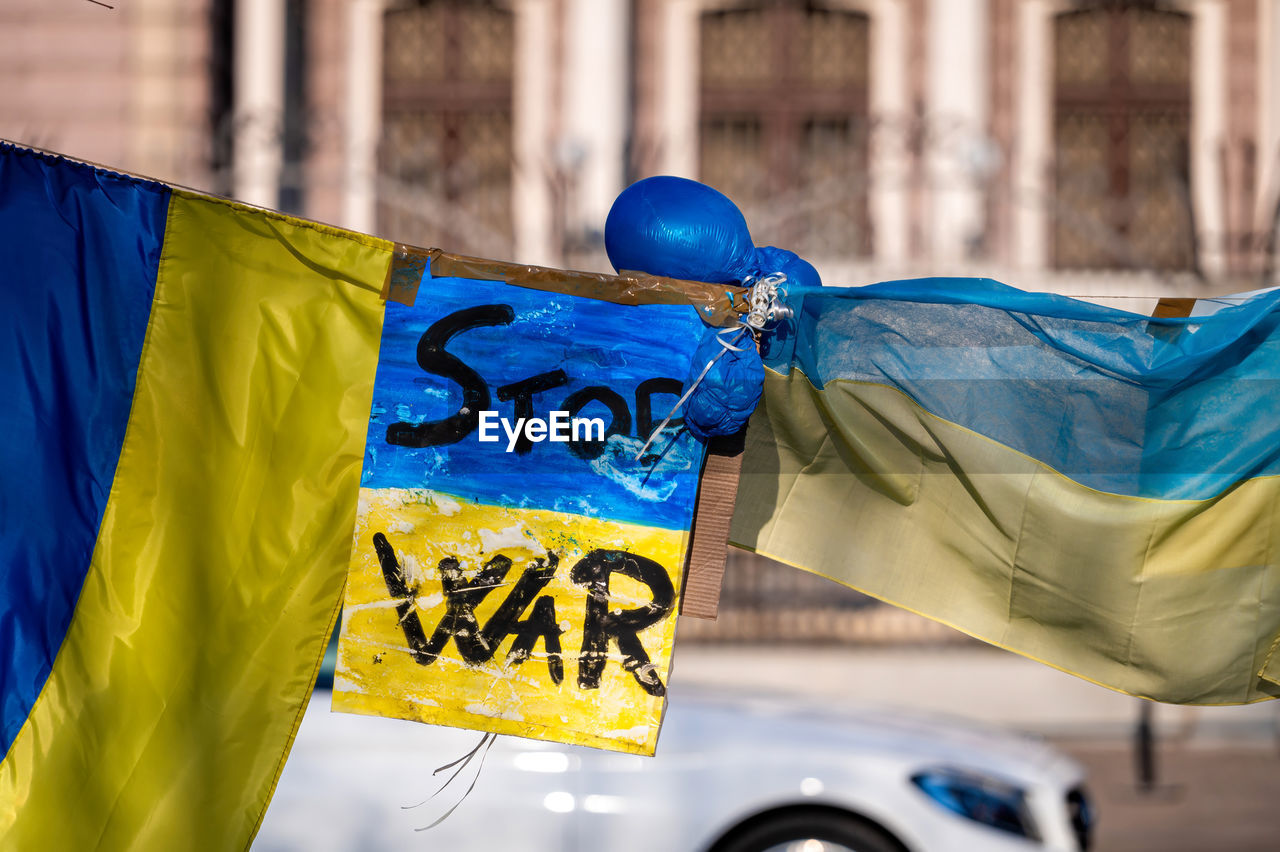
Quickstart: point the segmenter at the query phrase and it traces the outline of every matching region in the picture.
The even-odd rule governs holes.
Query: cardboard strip
[[[386,301],[394,301],[412,308],[424,273],[427,267],[429,256],[414,248],[401,244],[397,244],[380,297]]]
[[[1184,318],[1189,317],[1197,299],[1189,297],[1161,297],[1152,312],[1152,318],[1157,319]],[[1183,326],[1148,322],[1146,326],[1147,332],[1153,336],[1168,342],[1174,341],[1183,331]]]
[[[735,435],[716,438],[710,441],[700,483],[692,530],[686,575],[679,614],[710,620],[716,620],[727,555],[729,530],[734,511],[744,449],[746,428]]]
[[[429,265],[432,276],[501,281],[511,285],[628,305],[651,304],[692,304],[704,322],[717,327],[734,327],[747,310],[747,289],[737,286],[659,277],[636,272],[627,272],[618,276],[524,265],[451,254],[435,248],[420,248],[398,244],[383,292],[383,298],[411,305],[424,269]]]
[[[1161,297],[1152,313],[1153,318],[1184,318],[1189,316],[1197,300],[1193,297]]]

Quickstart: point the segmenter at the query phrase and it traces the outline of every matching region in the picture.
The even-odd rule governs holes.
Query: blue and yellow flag
[[[1280,696],[1280,291],[1206,317],[1158,320],[1055,296],[1022,292],[989,281],[936,279],[792,294],[796,319],[771,342],[763,403],[751,422],[731,540],[745,547],[817,572],[996,644],[1118,690],[1169,702],[1234,705]]]
[[[383,312],[379,295],[395,245],[5,145],[0,146],[0,418],[0,742],[0,848],[245,848],[257,828],[307,701],[345,579]]]

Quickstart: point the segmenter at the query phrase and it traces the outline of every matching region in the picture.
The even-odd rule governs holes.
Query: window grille
[[[1195,267],[1194,225],[1189,190],[1190,58],[1191,19],[1187,14],[1164,10],[1153,4],[1109,2],[1058,14],[1054,22],[1055,196],[1052,236],[1054,266],[1061,268],[1115,268],[1189,270]]]
[[[811,257],[863,257],[871,252],[872,238],[867,199],[868,141],[867,93],[870,20],[866,14],[793,0],[769,0],[703,13],[700,20],[700,177],[732,198],[745,212],[757,244],[777,245]]]
[[[383,122],[378,161],[378,233],[409,244],[442,247],[452,252],[507,257],[512,255],[512,97],[514,26],[513,13],[496,3],[482,0],[433,0],[393,8],[384,13]]]

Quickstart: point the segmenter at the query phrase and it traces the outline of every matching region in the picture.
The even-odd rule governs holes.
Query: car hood
[[[719,737],[707,737],[704,732],[731,727],[738,732],[730,751],[748,747],[756,761],[770,749],[788,753],[799,747],[811,749],[819,743],[837,759],[841,753],[876,754],[918,765],[975,770],[1025,783],[1041,782],[1048,776],[1057,783],[1068,785],[1084,777],[1080,766],[1033,735],[1005,730],[976,721],[878,705],[846,702],[801,702],[790,696],[673,690],[659,749],[681,750],[693,746],[703,749]]]

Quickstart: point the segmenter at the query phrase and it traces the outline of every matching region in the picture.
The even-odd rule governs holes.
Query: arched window
[[[378,233],[401,242],[442,247],[449,251],[507,257],[512,253],[512,99],[514,24],[512,12],[489,0],[428,0],[390,9],[384,15],[382,137],[379,153],[378,202]]]
[[[700,178],[729,195],[745,211],[757,244],[772,244],[815,257],[862,256],[871,252],[872,241],[867,202],[868,134],[867,130],[869,16],[812,0],[758,0],[729,9],[703,12],[700,22]]]
[[[1189,171],[1191,48],[1191,20],[1188,15],[1164,9],[1152,2],[1099,2],[1057,15],[1054,22],[1055,190],[1051,230],[1054,266],[1061,268],[1139,268],[1186,271],[1196,265]]]

